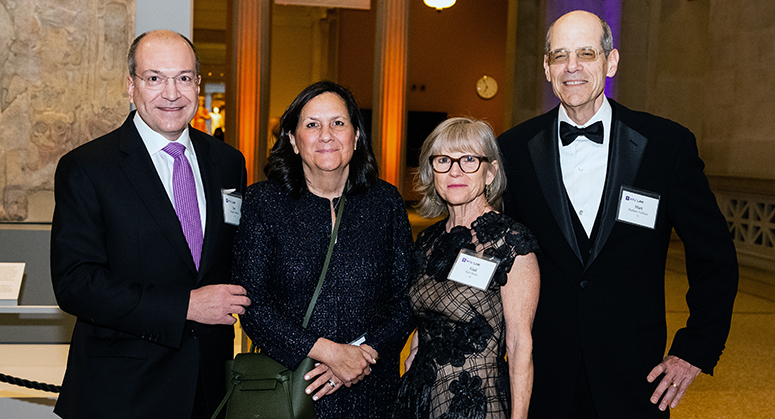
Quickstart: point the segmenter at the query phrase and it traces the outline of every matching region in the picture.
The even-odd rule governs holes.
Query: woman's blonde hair
[[[489,169],[494,171],[494,179],[487,187],[486,199],[491,207],[498,211],[502,211],[502,196],[506,187],[506,178],[501,166],[501,156],[492,127],[487,122],[469,117],[456,117],[450,118],[439,124],[423,143],[419,159],[419,168],[414,177],[414,190],[420,193],[422,197],[416,208],[420,216],[431,218],[449,214],[446,204],[437,193],[434,181],[434,173],[429,159],[433,155],[439,154],[443,151],[455,151],[466,152],[487,157],[490,163],[498,161],[498,168],[489,165]]]

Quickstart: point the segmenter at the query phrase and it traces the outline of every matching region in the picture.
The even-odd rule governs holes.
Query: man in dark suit
[[[233,356],[233,314],[241,314],[250,302],[243,287],[229,284],[232,256],[232,243],[238,221],[236,210],[225,203],[231,189],[241,194],[246,184],[245,160],[239,151],[188,126],[198,107],[199,62],[190,40],[172,31],[155,31],[138,36],[129,50],[127,83],[130,100],[137,108],[118,129],[71,151],[59,161],[55,178],[56,205],[52,227],[51,264],[53,285],[60,308],[77,317],[65,375],[55,413],[65,418],[209,418],[224,394],[224,362]]]
[[[692,132],[673,122],[649,114],[631,111],[603,95],[606,77],[614,77],[620,54],[612,47],[610,27],[594,14],[576,10],[558,19],[548,31],[544,70],[561,105],[502,134],[499,139],[509,186],[506,196],[506,212],[532,229],[540,244],[541,293],[533,330],[535,377],[530,418],[584,418],[623,419],[669,417],[669,407],[674,407],[700,371],[710,374],[719,359],[728,334],[738,278],[736,254],[731,238],[708,184]],[[686,297],[691,314],[685,327],[678,331],[666,357],[665,280],[666,255],[673,227],[685,245],[689,290]]]

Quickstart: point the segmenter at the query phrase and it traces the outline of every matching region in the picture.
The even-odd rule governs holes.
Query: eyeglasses
[[[459,158],[455,158],[445,155],[434,155],[429,158],[430,163],[433,170],[438,173],[446,173],[451,170],[453,163],[458,163],[459,166],[462,172],[467,173],[474,173],[478,171],[482,162],[489,162],[488,158],[483,156],[469,155],[464,155]]]
[[[587,47],[575,50],[575,53],[579,61],[584,62],[592,62],[597,60],[598,56],[604,52],[603,50],[599,50]],[[548,54],[548,62],[550,65],[557,64],[563,64],[567,62],[571,52],[570,51],[563,49],[553,51]]]
[[[150,90],[162,90],[166,87],[169,80],[173,80],[177,89],[183,91],[192,90],[196,88],[200,81],[200,76],[193,77],[189,74],[183,74],[171,77],[162,76],[153,74],[145,77],[135,74],[134,76],[143,81],[146,88]]]

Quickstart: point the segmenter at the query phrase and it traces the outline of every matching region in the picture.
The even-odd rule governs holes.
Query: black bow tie
[[[603,144],[603,130],[604,130],[602,121],[599,121],[585,128],[578,128],[565,122],[561,122],[560,131],[560,135],[562,143],[565,147],[570,144],[579,136],[584,136],[588,139],[598,144]]]

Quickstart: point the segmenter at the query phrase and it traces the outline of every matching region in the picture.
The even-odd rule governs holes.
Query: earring
[[[491,184],[486,184],[484,192],[486,200],[487,198],[488,200],[490,196]]]

